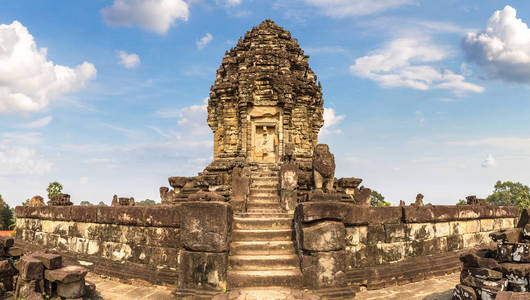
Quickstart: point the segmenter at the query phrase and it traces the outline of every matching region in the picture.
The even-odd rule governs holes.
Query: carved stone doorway
[[[253,127],[253,155],[254,161],[259,162],[263,162],[274,163],[278,161],[278,132],[276,124],[272,123],[255,123]]]

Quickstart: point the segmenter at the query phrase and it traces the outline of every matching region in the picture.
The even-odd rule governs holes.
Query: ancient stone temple
[[[373,289],[416,281],[461,270],[460,251],[490,243],[489,234],[517,226],[519,208],[490,206],[475,197],[468,198],[468,206],[423,206],[423,194],[398,206],[370,207],[371,190],[361,186],[362,178],[335,178],[335,158],[327,144],[318,144],[318,133],[323,124],[323,102],[320,84],[308,64],[308,58],[290,33],[268,19],[245,34],[235,47],[225,54],[210,93],[207,122],[214,134],[213,161],[194,177],[173,176],[168,178],[170,187],[160,187],[162,206],[134,206],[134,198],[113,198],[113,206],[72,206],[67,196],[56,199],[45,206],[43,201],[33,201],[36,205],[16,207],[18,240],[55,251],[67,258],[82,261],[91,271],[128,279],[134,278],[176,286],[174,293],[177,299],[235,299],[239,288],[261,288],[288,287],[298,291],[286,299],[346,299],[350,299],[362,288]],[[530,239],[525,230],[524,235],[505,243],[506,249]],[[477,288],[468,280],[457,287],[456,295]],[[514,285],[519,290],[530,288],[526,281]],[[314,295],[306,297],[302,290],[309,290]],[[465,268],[478,267],[474,265],[464,263]]]

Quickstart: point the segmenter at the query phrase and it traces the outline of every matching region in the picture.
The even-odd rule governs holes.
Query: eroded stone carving
[[[335,164],[334,155],[330,153],[328,145],[324,144],[318,144],[315,148],[313,159],[313,173],[314,179],[315,189],[321,189],[325,191],[325,192],[333,190],[334,177],[335,169]]]
[[[41,196],[37,195],[35,197],[34,195],[26,205],[29,206],[35,207],[38,206],[44,206],[46,205],[43,198]]]

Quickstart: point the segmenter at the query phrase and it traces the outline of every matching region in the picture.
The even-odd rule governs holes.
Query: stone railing
[[[343,202],[327,201],[325,202],[306,202],[298,205],[295,212],[296,241],[306,287],[316,289],[352,285],[364,285],[369,288],[378,288],[386,285],[401,284],[425,279],[427,277],[456,271],[460,267],[457,251],[489,243],[488,233],[501,229],[515,227],[519,212],[516,207],[474,206],[415,206],[393,207],[363,207]]]
[[[126,279],[139,278],[154,283],[177,284],[177,292],[186,295],[193,295],[195,290],[205,290],[213,293],[224,290],[226,286],[226,275],[232,218],[232,210],[230,204],[224,202],[204,201],[196,202],[184,202],[169,206],[133,207],[128,206],[106,207],[102,206],[16,207],[15,212],[17,219],[17,239],[28,244],[40,246],[58,252],[69,258],[79,260],[84,265],[95,272]],[[200,277],[195,274],[196,267],[204,271]]]

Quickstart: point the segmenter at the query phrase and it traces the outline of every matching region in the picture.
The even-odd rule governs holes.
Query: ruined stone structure
[[[463,263],[461,274],[461,284],[456,285],[452,299],[459,300],[492,299],[507,300],[530,299],[530,209],[524,209],[517,227],[492,233],[488,236],[496,243],[496,247],[485,248],[464,253],[460,258]],[[476,203],[476,197],[472,196],[467,199]]]
[[[91,207],[70,206],[16,207],[17,237],[25,242],[53,249],[68,257],[91,263],[88,268],[96,272],[124,278],[140,278],[156,283],[176,284],[175,296],[181,299],[209,299],[227,290],[250,287],[286,287],[307,289],[324,299],[350,299],[361,286],[371,289],[397,284],[402,284],[456,271],[460,268],[459,251],[489,243],[488,236],[492,232],[515,227],[519,213],[516,207],[493,207],[472,199],[464,206],[423,206],[423,197],[420,193],[412,206],[370,207],[371,190],[361,185],[363,179],[352,177],[335,179],[335,158],[327,145],[318,144],[318,133],[323,124],[323,103],[320,84],[308,64],[308,59],[288,31],[267,20],[248,32],[224,57],[210,92],[207,121],[214,134],[213,161],[195,177],[168,177],[170,187],[160,187],[161,207],[133,207],[134,199],[115,197],[112,207],[95,206]]]

